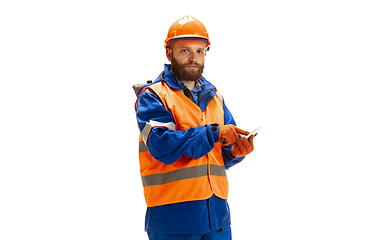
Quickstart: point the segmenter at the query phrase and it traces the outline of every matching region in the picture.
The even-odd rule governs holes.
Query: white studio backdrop
[[[186,15],[192,15],[204,23],[211,37],[212,47],[206,58],[205,77],[218,88],[240,127],[250,131],[261,125],[265,126],[255,140],[255,150],[240,164],[229,170],[230,192],[229,200],[232,216],[233,239],[260,239],[264,240],[291,239],[383,239],[384,213],[383,103],[384,57],[383,8],[379,1],[166,1],[77,1],[1,1],[0,9],[0,239],[147,239],[144,229],[145,204],[141,186],[137,148],[138,131],[135,118],[133,84],[156,78],[167,62],[163,45],[168,29],[174,21]]]

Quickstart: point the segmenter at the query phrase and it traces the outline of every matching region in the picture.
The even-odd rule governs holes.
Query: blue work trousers
[[[150,240],[230,240],[232,239],[231,234],[231,227],[227,227],[216,231],[203,234],[175,234],[163,233],[147,232],[149,239]]]

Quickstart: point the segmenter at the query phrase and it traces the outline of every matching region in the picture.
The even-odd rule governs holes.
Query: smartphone
[[[248,135],[246,136],[248,140],[252,135],[256,135],[263,127],[261,126],[259,127],[254,130]]]

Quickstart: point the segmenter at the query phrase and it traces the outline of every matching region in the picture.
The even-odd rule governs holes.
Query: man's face
[[[198,81],[202,76],[204,68],[204,64],[206,52],[205,51],[206,43],[202,41],[198,40],[180,40],[171,43],[170,48],[167,49],[167,57],[170,62],[171,60],[171,69],[180,81]]]

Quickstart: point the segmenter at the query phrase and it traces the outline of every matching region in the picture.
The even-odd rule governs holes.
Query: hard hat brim
[[[182,35],[184,36],[179,36],[171,38],[165,40],[164,45],[167,48],[171,42],[183,40],[199,40],[204,42],[208,45],[206,46],[207,48],[210,44],[210,42],[208,38],[200,37],[202,36],[190,35]]]

